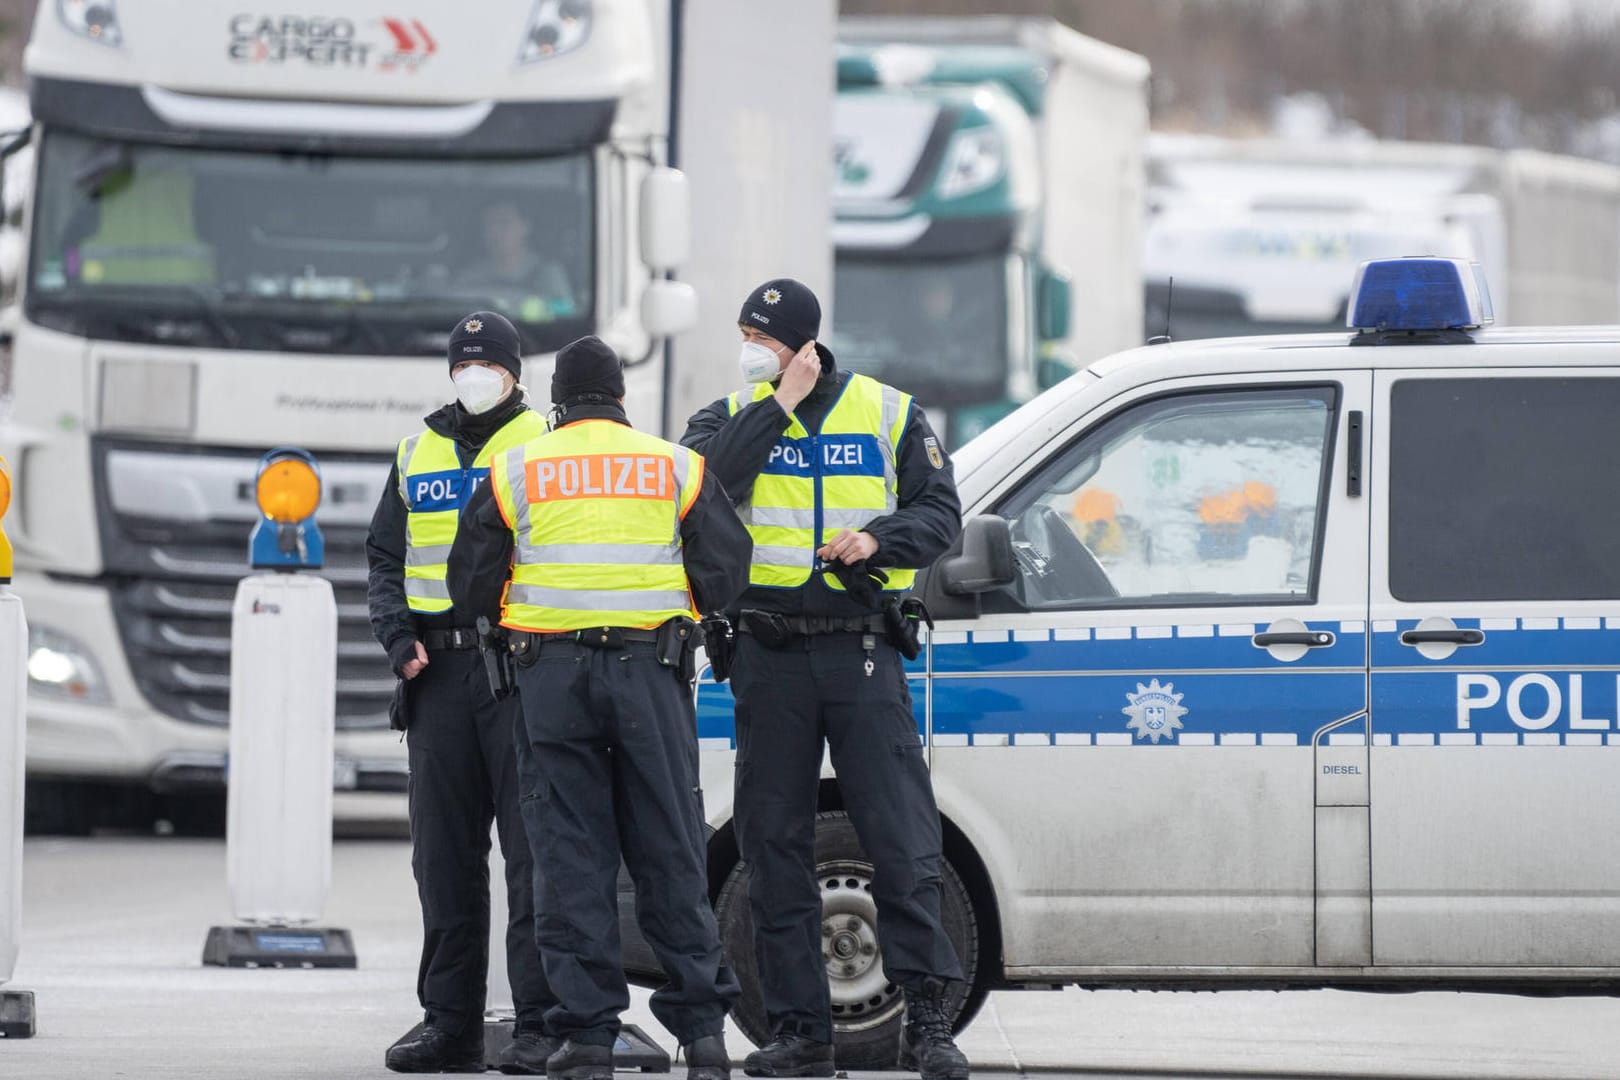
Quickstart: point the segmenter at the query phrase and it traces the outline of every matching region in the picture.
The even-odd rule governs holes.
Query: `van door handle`
[[[1295,645],[1316,648],[1332,646],[1336,639],[1334,633],[1323,631],[1309,631],[1307,632],[1262,632],[1253,636],[1252,641],[1255,646],[1261,648],[1284,645]]]
[[[1443,629],[1421,630],[1414,629],[1401,632],[1400,639],[1402,644],[1414,646],[1428,643],[1462,645],[1472,646],[1482,644],[1486,635],[1478,629]]]

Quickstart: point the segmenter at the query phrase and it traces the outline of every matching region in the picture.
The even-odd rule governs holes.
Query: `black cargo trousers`
[[[781,649],[767,647],[751,634],[739,634],[731,680],[736,702],[737,759],[734,814],[741,856],[751,869],[750,901],[765,1009],[774,1034],[795,1034],[823,1042],[832,1042],[829,988],[823,951],[821,896],[814,865],[815,825],[824,741],[828,747],[846,811],[874,868],[872,890],[877,909],[879,941],[886,975],[904,990],[921,992],[928,980],[959,981],[961,965],[941,923],[941,828],[901,657],[883,635],[837,632],[791,637]]]
[[[636,918],[669,980],[650,997],[653,1014],[683,1045],[723,1031],[725,1017],[739,992],[736,977],[724,962],[707,889],[706,850],[693,692],[678,670],[658,664],[654,642],[628,641],[610,649],[563,641],[533,645],[517,661],[516,680],[527,736],[519,752],[523,815],[534,852],[537,938],[549,982],[560,1002],[547,1014],[548,1030],[587,1044],[612,1045],[629,1002],[619,930],[617,884],[621,855],[636,885]]]
[[[520,812],[516,762],[518,714],[514,700],[495,702],[477,649],[434,649],[415,681],[407,740],[409,767],[409,815],[413,848],[412,863],[422,909],[424,936],[417,988],[428,1023],[454,1034],[480,1029],[486,1004],[490,909],[488,854],[492,821],[497,828],[505,869],[509,917],[505,937],[507,970],[519,1027],[541,1031],[544,1013],[556,1001],[547,984],[535,943],[532,858]]]

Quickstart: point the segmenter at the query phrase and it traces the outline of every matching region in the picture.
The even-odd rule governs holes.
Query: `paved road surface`
[[[418,1018],[413,991],[419,930],[407,845],[396,840],[338,842],[327,922],[354,931],[361,967],[354,971],[239,971],[201,967],[200,952],[208,926],[229,923],[222,841],[99,838],[88,840],[32,839],[26,851],[23,947],[12,988],[35,990],[41,1030],[33,1040],[0,1043],[0,1079],[37,1080],[292,1078],[315,1080],[392,1076],[380,1065],[384,1048]],[[1444,993],[1384,996],[1333,992],[1170,994],[1071,991],[995,993],[962,1041],[979,1075],[1041,1073],[1076,1076],[1231,1077],[1615,1078],[1620,1075],[1620,1002],[1604,998],[1540,999]],[[638,994],[629,1019],[670,1045]],[[508,1001],[504,979],[496,975],[491,1002]],[[730,1047],[738,1058],[748,1046],[734,1030]]]

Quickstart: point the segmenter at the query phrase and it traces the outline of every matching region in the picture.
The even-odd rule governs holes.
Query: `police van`
[[[1345,333],[1157,344],[1106,358],[1022,407],[955,455],[966,525],[958,544],[918,584],[937,623],[908,677],[945,828],[945,917],[971,980],[958,1000],[961,1027],[993,988],[1048,987],[1475,989],[1574,993],[1620,991],[1620,327],[1490,329],[1489,297],[1475,266],[1459,259],[1368,262],[1358,272]],[[869,871],[828,771],[817,832],[826,955],[843,1066],[892,1064],[901,998],[882,973]],[[729,954],[746,987],[736,1018],[750,1038],[768,1039],[753,960],[746,880],[730,825],[734,726],[728,689],[705,679],[698,690],[713,894]]]

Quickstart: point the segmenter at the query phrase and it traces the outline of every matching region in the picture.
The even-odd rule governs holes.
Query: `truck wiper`
[[[120,144],[114,147],[108,147],[98,152],[83,163],[74,174],[73,180],[76,188],[99,198],[109,181],[122,174],[133,172],[133,162],[131,150],[127,144]]]
[[[241,346],[241,337],[220,309],[216,298],[200,286],[173,285],[168,287],[179,291],[165,295],[164,300],[183,297],[191,302],[192,310],[211,328],[228,347],[236,348]],[[153,321],[172,317],[165,314],[143,310],[143,314]]]

